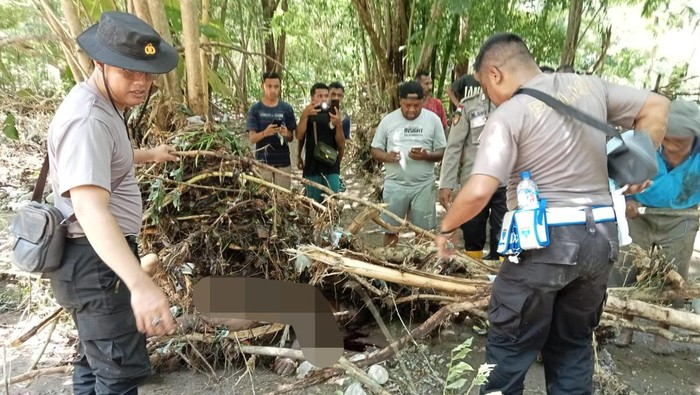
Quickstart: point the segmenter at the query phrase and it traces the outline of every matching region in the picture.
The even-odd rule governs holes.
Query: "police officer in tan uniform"
[[[475,75],[488,97],[499,107],[488,116],[471,174],[442,221],[436,243],[442,258],[447,259],[453,254],[449,240],[455,229],[479,213],[502,184],[507,183],[508,208],[517,208],[516,189],[521,172],[528,171],[538,187],[540,201],[546,201],[549,230],[549,245],[539,249],[527,249],[503,262],[492,286],[488,315],[490,325],[485,354],[486,362],[496,366],[481,389],[482,394],[500,391],[506,395],[523,394],[525,374],[541,350],[548,394],[592,394],[594,363],[592,333],[601,316],[610,272],[618,253],[617,227],[609,186],[606,155],[606,135],[555,111],[533,97],[517,93],[521,87],[533,89],[558,97],[591,116],[627,128],[646,131],[657,145],[661,143],[666,129],[669,103],[666,98],[650,92],[609,83],[597,77],[565,73],[544,74],[539,69],[524,41],[513,33],[497,33],[484,43],[475,60]],[[629,193],[638,193],[650,184],[629,185]]]
[[[444,209],[449,209],[453,199],[452,193],[465,184],[471,172],[478,148],[482,130],[488,116],[495,107],[477,87],[476,92],[461,101],[452,118],[452,123],[441,167],[439,186],[439,200]],[[488,204],[477,216],[461,225],[464,241],[465,254],[477,259],[495,260],[499,258],[496,252],[498,242],[498,238],[506,208],[506,191],[505,186],[501,186],[492,197]],[[490,224],[489,254],[483,257],[483,250],[486,240],[486,226],[488,220]]]

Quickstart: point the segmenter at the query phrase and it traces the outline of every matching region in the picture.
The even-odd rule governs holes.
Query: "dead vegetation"
[[[274,170],[253,160],[238,135],[236,126],[205,124],[175,116],[178,108],[171,104],[169,108],[151,113],[147,122],[154,126],[142,132],[137,128],[133,137],[143,146],[163,142],[175,145],[181,152],[181,162],[147,166],[139,169],[138,175],[145,203],[141,239],[141,254],[157,253],[158,260],[151,262],[149,271],[168,296],[181,328],[177,335],[150,339],[148,345],[152,363],[159,370],[176,370],[186,366],[216,378],[218,370],[240,365],[252,370],[271,354],[280,355],[279,346],[285,344],[285,325],[208,319],[197,314],[192,302],[192,288],[199,280],[208,276],[240,276],[309,283],[319,287],[335,307],[336,316],[342,325],[351,328],[358,309],[366,307],[374,313],[366,318],[380,325],[395,313],[412,314],[424,322],[372,356],[355,364],[344,360],[335,366],[314,372],[292,386],[280,387],[278,393],[295,390],[347,372],[380,394],[382,390],[364,377],[361,368],[396,357],[406,345],[425,336],[458,313],[465,313],[484,326],[490,287],[488,275],[497,273],[497,267],[462,255],[450,263],[439,262],[429,233],[401,220],[402,230],[415,232],[418,241],[392,249],[378,248],[361,236],[371,222],[388,228],[379,216],[384,208],[373,200],[327,190],[328,198],[322,205],[302,197],[300,186],[310,183],[295,175],[292,191],[262,181],[259,169]],[[675,341],[699,342],[700,316],[658,306],[675,297],[699,297],[698,287],[674,280],[673,271],[659,258],[633,248],[640,274],[636,289],[611,289],[602,323],[607,329],[598,341],[602,343],[616,331],[608,329],[635,325],[635,329],[661,334]],[[34,311],[43,311],[44,321],[14,340],[14,347],[56,322],[57,317],[64,317],[43,296]],[[619,318],[623,316],[639,316],[655,322],[669,324],[692,332],[681,334],[649,325],[643,326]],[[610,370],[601,369],[596,372],[597,381],[603,386],[624,393],[622,384],[614,378]],[[356,165],[365,169],[369,178],[376,173],[372,163],[359,159],[363,154],[355,153]],[[349,220],[343,221],[342,208],[346,202],[357,206]],[[366,136],[359,139],[361,147],[369,143]],[[36,377],[36,372],[10,380]],[[134,123],[140,115],[135,113],[130,118]],[[62,366],[48,371],[64,371]]]

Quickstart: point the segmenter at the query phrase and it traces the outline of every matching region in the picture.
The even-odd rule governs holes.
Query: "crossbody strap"
[[[48,152],[44,158],[41,170],[35,186],[31,200],[37,202],[41,202],[41,198],[42,198],[48,174],[49,167],[49,163]]]
[[[622,140],[619,130],[606,123],[599,120],[586,113],[583,112],[566,104],[546,93],[530,88],[520,88],[514,94],[525,94],[533,97],[543,102],[558,112],[568,115],[584,123],[600,130],[612,137],[616,137]]]
[[[317,144],[317,125],[315,121],[312,121],[314,134],[314,142],[316,146]]]

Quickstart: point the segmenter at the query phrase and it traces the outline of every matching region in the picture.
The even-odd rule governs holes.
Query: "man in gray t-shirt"
[[[162,335],[174,332],[175,324],[165,295],[140,266],[137,252],[136,235],[140,232],[142,211],[141,196],[134,172],[134,163],[178,160],[172,147],[165,145],[149,150],[134,150],[129,140],[124,115],[125,108],[141,104],[147,99],[155,76],[171,71],[178,63],[177,51],[167,43],[147,24],[133,15],[120,12],[104,12],[98,24],[87,29],[76,39],[82,50],[93,59],[95,67],[88,80],[75,86],[60,105],[50,125],[47,144],[56,206],[66,218],[74,214],[77,221],[70,225],[60,268],[47,274],[56,301],[70,313],[77,327],[79,355],[73,370],[73,391],[77,394],[112,393],[133,394],[151,373],[145,335]]]
[[[504,261],[494,282],[488,311],[490,326],[486,349],[486,362],[496,364],[481,392],[522,393],[525,375],[540,350],[543,358],[548,392],[559,394],[592,394],[593,353],[591,341],[593,329],[600,319],[610,271],[618,253],[617,227],[612,212],[606,163],[606,139],[603,133],[561,114],[534,98],[517,92],[520,87],[532,88],[548,94],[596,118],[629,128],[648,131],[656,144],[660,144],[665,132],[669,100],[653,93],[608,83],[596,77],[571,74],[545,74],[540,71],[522,39],[511,33],[499,33],[487,39],[475,60],[476,78],[497,107],[484,126],[480,145],[470,178],[462,188],[443,220],[436,242],[443,258],[451,256],[447,237],[462,223],[472,218],[482,209],[501,183],[507,183],[509,209],[516,207],[515,191],[521,171],[528,171],[539,188],[539,198],[547,200],[547,206],[569,218],[558,223],[548,207],[549,233],[549,246],[539,249],[529,249]],[[629,186],[633,194],[649,184]]]
[[[417,81],[408,81],[399,87],[400,107],[383,118],[376,130],[371,146],[371,155],[377,160],[385,164],[386,172],[383,195],[383,201],[388,204],[388,210],[402,218],[411,210],[411,222],[420,227],[430,230],[436,226],[435,198],[435,163],[441,161],[446,143],[443,127],[439,117],[433,113],[422,109],[423,89]],[[392,245],[398,243],[398,235],[393,232],[385,234],[385,245]],[[398,226],[396,222],[385,216],[383,219],[391,225]]]

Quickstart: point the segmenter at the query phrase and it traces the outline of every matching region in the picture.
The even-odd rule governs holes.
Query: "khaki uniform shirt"
[[[452,122],[441,166],[439,188],[457,190],[465,183],[471,172],[479,145],[482,131],[490,112],[495,110],[495,106],[487,99],[483,93],[477,93],[462,100],[452,118]]]

